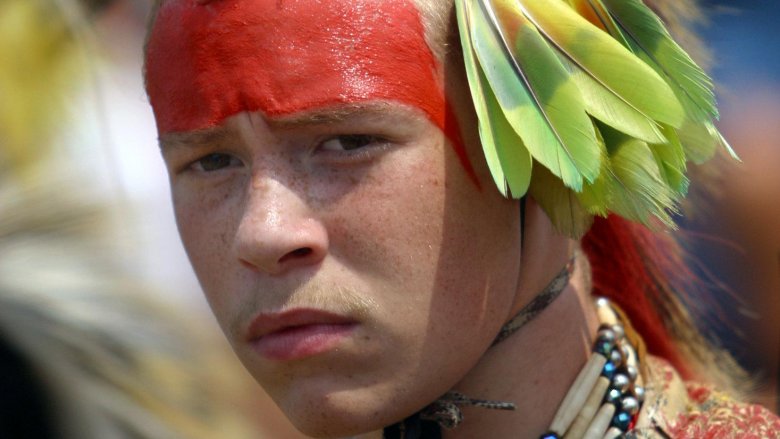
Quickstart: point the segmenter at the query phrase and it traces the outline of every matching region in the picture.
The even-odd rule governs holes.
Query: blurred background
[[[707,288],[714,294],[719,306],[709,306],[709,322],[727,321],[729,326],[715,325],[709,329],[754,377],[755,400],[780,413],[777,396],[780,377],[780,49],[780,28],[776,25],[780,16],[780,2],[761,0],[722,1],[708,0],[702,3],[707,7],[708,18],[700,27],[700,34],[711,51],[710,70],[716,82],[721,114],[719,128],[741,157],[743,163],[736,165],[724,164],[718,177],[714,180],[698,174],[707,186],[693,192],[693,202],[700,212],[682,220],[682,234],[697,262],[702,279],[708,279]]]
[[[153,343],[169,336],[182,355],[172,359],[165,375],[179,373],[197,404],[182,413],[159,415],[159,405],[166,397],[150,394],[133,397],[155,417],[183,437],[193,437],[177,426],[203,412],[205,403],[216,399],[206,391],[213,376],[231,379],[213,384],[228,389],[221,396],[228,411],[238,416],[225,421],[236,433],[232,437],[299,438],[225,348],[180,243],[173,218],[165,169],[159,154],[153,117],[144,91],[141,71],[143,38],[150,0],[0,0],[0,277],[0,296],[6,296],[0,321],[2,335],[23,343],[40,343],[59,329],[56,325],[37,342],[15,334],[12,325],[1,321],[50,303],[76,295],[80,301],[74,312],[106,312],[135,307],[140,312],[170,316],[181,329],[153,328],[153,318],[141,318],[150,326],[146,339],[117,341],[141,350],[166,351]],[[706,1],[709,18],[699,24],[701,34],[711,50],[710,69],[717,82],[722,114],[720,128],[744,162],[738,166],[725,165],[716,180],[703,175],[711,193],[695,193],[699,214],[680,221],[683,235],[708,289],[715,292],[720,305],[704,321],[729,321],[731,326],[708,328],[754,376],[755,400],[778,412],[777,394],[780,369],[780,171],[780,30],[780,2],[766,0]],[[100,270],[103,281],[84,285],[63,274],[63,254],[76,274],[88,276]],[[105,304],[84,292],[94,290],[97,297],[109,290],[127,303]],[[79,327],[72,340],[81,340],[105,322],[94,322],[94,327]],[[81,324],[53,313],[45,318],[63,325]],[[201,372],[175,366],[194,362],[205,365]],[[126,393],[132,390],[131,382],[117,378]],[[95,377],[65,378],[71,385]],[[106,331],[106,337],[123,338],[119,331]],[[122,361],[116,353],[105,352],[110,361]],[[159,367],[150,367],[150,375],[161,374]],[[130,293],[114,293],[113,284]]]

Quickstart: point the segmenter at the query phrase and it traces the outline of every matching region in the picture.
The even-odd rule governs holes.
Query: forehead
[[[279,117],[322,107],[380,100],[396,101],[419,108],[434,122],[442,126],[445,105],[438,75],[437,63],[427,43],[419,12],[411,0],[216,0],[200,5],[194,0],[169,0],[162,5],[150,33],[146,62],[147,88],[161,133],[198,130],[216,126],[228,116],[244,111],[262,111],[267,117]]]

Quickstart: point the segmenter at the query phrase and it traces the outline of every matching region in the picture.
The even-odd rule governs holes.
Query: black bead
[[[604,366],[602,370],[602,374],[601,375],[611,380],[616,372],[617,368],[615,364],[610,361],[608,361]]]
[[[632,418],[630,414],[625,412],[619,412],[613,417],[612,421],[612,425],[618,428],[623,432],[627,431],[630,424]]]
[[[599,338],[596,342],[594,346],[594,351],[608,358],[609,358],[610,352],[614,349],[615,345],[613,341],[606,340]]]

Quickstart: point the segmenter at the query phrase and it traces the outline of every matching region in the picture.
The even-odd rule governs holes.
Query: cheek
[[[350,265],[352,269],[375,278],[375,282],[390,285],[402,283],[425,283],[424,279],[433,277],[432,273],[441,243],[445,202],[445,182],[443,148],[435,142],[395,151],[382,159],[381,163],[359,179],[350,191],[336,201],[329,202],[322,212],[327,219],[331,245],[330,253],[334,258]]]
[[[222,306],[218,301],[222,295],[215,293],[226,288],[228,284],[226,277],[235,264],[231,251],[232,237],[239,218],[232,193],[238,183],[225,184],[218,190],[202,190],[184,182],[172,183],[172,194],[175,216],[181,239],[192,266],[211,306],[219,318]]]
[[[356,189],[334,206],[334,215],[329,230],[332,245],[331,254],[349,264],[351,268],[372,278],[377,301],[387,310],[394,331],[404,333],[401,337],[414,338],[418,346],[425,339],[442,339],[452,337],[454,332],[468,328],[479,333],[474,349],[482,349],[495,334],[514,297],[519,266],[518,214],[514,204],[500,197],[496,191],[480,189],[462,166],[460,158],[444,141],[442,136],[440,142],[418,148],[412,153],[399,154],[403,161],[391,157],[386,166],[366,176]]]
[[[447,330],[462,331],[467,328],[474,333],[478,343],[489,343],[497,332],[516,294],[520,263],[519,218],[513,202],[503,199],[494,189],[478,190],[458,172],[453,171],[448,173],[451,178],[446,191],[439,257],[437,263],[434,293],[431,306],[436,323]],[[458,165],[450,161],[449,169],[454,169]]]

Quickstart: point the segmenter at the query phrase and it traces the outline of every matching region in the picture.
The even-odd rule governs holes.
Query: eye
[[[192,169],[199,172],[212,172],[227,168],[229,167],[242,166],[242,162],[237,158],[231,155],[223,153],[212,153],[201,158],[192,163],[191,168]]]
[[[354,135],[341,135],[327,140],[322,143],[320,147],[322,151],[349,151],[358,149],[377,144],[382,144],[387,143],[385,139],[376,136],[360,134]]]

